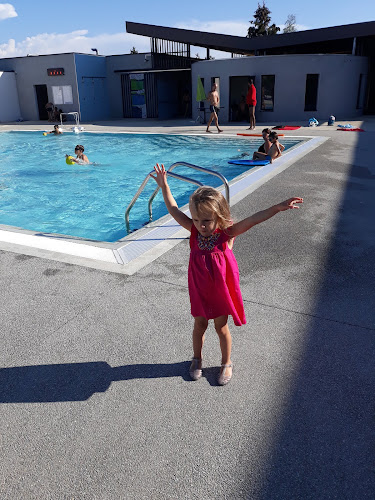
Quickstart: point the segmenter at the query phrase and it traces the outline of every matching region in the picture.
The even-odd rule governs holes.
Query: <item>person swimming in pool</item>
[[[71,158],[71,161],[75,163],[83,165],[84,164],[88,164],[90,163],[88,158],[84,153],[84,146],[82,145],[77,145],[75,148],[75,154],[77,155],[76,158]],[[67,158],[70,155],[66,155]]]
[[[258,151],[253,154],[253,160],[269,160],[271,163],[282,155],[282,153],[286,147],[279,143],[278,138],[278,134],[275,132],[271,132],[269,135],[269,140],[271,144],[270,149],[269,147],[268,153]]]
[[[51,134],[58,135],[62,134],[62,132],[59,128],[59,125],[54,125],[54,129],[52,131],[48,132],[45,133],[45,135]]]

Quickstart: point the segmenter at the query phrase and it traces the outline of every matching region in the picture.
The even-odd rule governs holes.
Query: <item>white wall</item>
[[[255,75],[256,79],[257,95],[256,118],[261,122],[282,124],[283,122],[298,121],[306,121],[314,115],[319,121],[326,121],[332,113],[338,120],[346,120],[355,118],[363,113],[363,109],[356,109],[359,80],[359,74],[367,75],[368,62],[366,57],[332,54],[315,55],[292,55],[262,56],[197,62],[192,65],[192,83],[193,115],[196,119],[198,112],[198,105],[194,105],[195,101],[198,75],[203,78],[206,93],[210,91],[212,77],[220,77],[220,103],[223,108],[220,113],[220,122],[229,121],[230,99],[230,76],[246,76]],[[261,111],[261,75],[275,75],[274,100],[274,111]],[[305,100],[306,74],[319,74],[318,98],[316,111],[304,111]]]
[[[0,69],[8,71],[13,70],[16,75],[17,88],[22,117],[25,120],[31,120],[35,121],[39,120],[39,112],[37,98],[35,89],[35,85],[47,85],[48,101],[53,102],[52,86],[68,85],[72,85],[73,104],[68,104],[58,105],[64,112],[79,111],[79,99],[77,87],[77,80],[74,54],[56,54],[54,55],[49,55],[9,58],[0,60]],[[64,67],[65,74],[62,76],[48,76],[47,68]]]
[[[18,120],[21,117],[16,83],[15,74],[12,72],[0,72],[0,99],[1,103],[0,110],[0,122],[9,122]]]

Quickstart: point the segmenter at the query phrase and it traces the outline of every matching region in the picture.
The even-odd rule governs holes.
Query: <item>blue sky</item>
[[[129,21],[244,36],[259,2],[238,0],[232,3],[227,1],[207,2],[200,0],[190,0],[183,2],[172,0],[151,1],[109,0],[105,2],[96,0],[65,0],[61,1],[17,0],[9,3],[0,3],[0,57],[9,57],[67,52],[91,53],[91,48],[96,48],[103,55],[128,53],[134,45],[139,52],[149,52],[149,38],[128,34],[125,30],[125,20]],[[266,5],[271,11],[271,20],[279,26],[283,26],[289,14],[295,14],[299,30],[310,29],[375,20],[375,0],[364,0],[359,4],[349,0],[315,0],[315,2],[303,2],[295,0],[266,0]]]

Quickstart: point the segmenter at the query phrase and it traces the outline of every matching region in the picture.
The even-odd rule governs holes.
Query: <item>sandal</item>
[[[192,362],[190,366],[189,372],[191,379],[195,381],[200,379],[202,376],[202,367],[201,369],[202,363],[202,359],[200,358],[192,358]]]
[[[221,366],[222,370],[219,375],[217,381],[220,386],[223,386],[228,384],[232,377],[232,373],[231,375],[226,375],[226,369],[231,367],[233,366],[231,362],[230,364],[222,364]]]

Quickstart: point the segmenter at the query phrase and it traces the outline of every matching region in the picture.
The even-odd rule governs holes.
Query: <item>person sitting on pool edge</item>
[[[268,154],[269,150],[272,145],[269,139],[269,135],[272,131],[268,128],[266,128],[262,130],[262,134],[264,141],[264,143],[259,147],[258,152]],[[240,155],[240,157],[245,157],[250,155],[250,153],[246,152],[245,152]]]
[[[271,146],[267,154],[259,151],[253,154],[253,160],[269,160],[271,164],[275,159],[280,157],[285,148],[283,145],[278,142],[278,134],[275,132],[271,132],[269,135],[269,141],[271,142]]]
[[[271,131],[269,128],[266,128],[262,130],[262,136],[264,140],[264,143],[259,147],[258,152],[268,154],[269,150],[270,149],[272,145],[269,138],[269,133],[270,135]]]
[[[52,131],[48,132],[45,133],[45,135],[51,134],[58,135],[62,134],[62,132],[59,128],[59,125],[54,125],[54,129]]]
[[[77,155],[76,158],[71,158],[71,161],[78,164],[88,164],[90,163],[88,158],[84,153],[84,146],[82,145],[77,145],[75,148],[75,154]],[[70,155],[66,155],[67,158]]]

